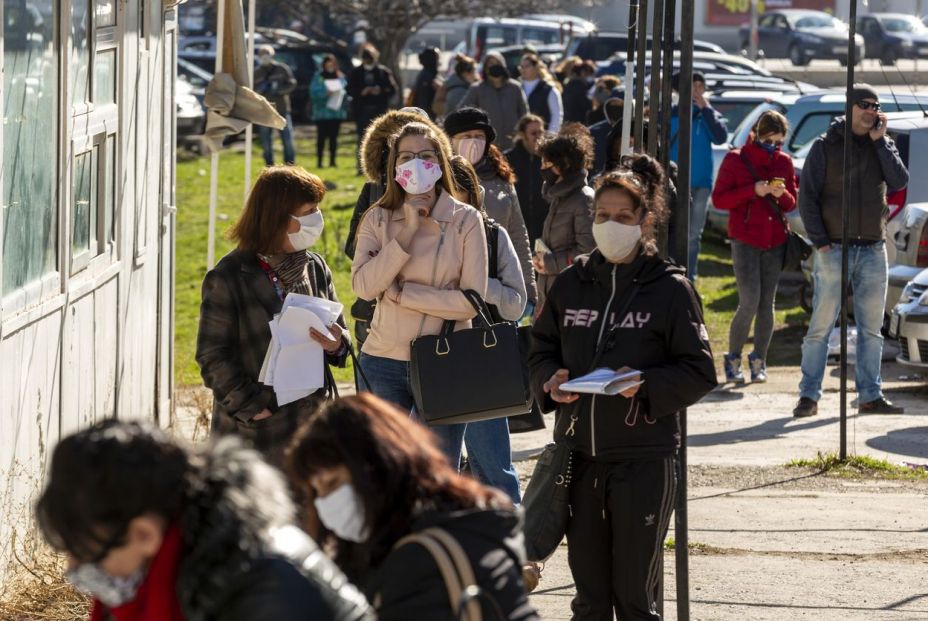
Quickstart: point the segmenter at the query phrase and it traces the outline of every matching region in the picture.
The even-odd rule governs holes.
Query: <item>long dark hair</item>
[[[319,471],[343,465],[350,471],[353,486],[364,504],[365,519],[370,531],[369,541],[356,545],[336,540],[336,562],[350,575],[363,575],[367,569],[382,562],[397,540],[409,532],[411,524],[420,513],[431,510],[450,511],[475,508],[502,508],[512,506],[503,494],[457,473],[439,448],[437,438],[424,426],[415,422],[392,405],[370,393],[361,393],[327,403],[297,431],[288,451],[288,467],[295,485],[305,489],[310,477]]]
[[[496,145],[491,143],[488,147],[486,156],[486,160],[495,171],[496,175],[508,183],[513,184],[517,181],[515,173],[504,154]]]

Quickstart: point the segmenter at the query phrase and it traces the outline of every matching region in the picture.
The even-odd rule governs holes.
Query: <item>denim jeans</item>
[[[701,237],[706,223],[708,202],[711,192],[711,188],[695,187],[691,189],[692,201],[692,207],[689,224],[688,252],[690,281],[695,281],[697,274],[698,256],[700,248]]]
[[[293,139],[293,128],[292,119],[290,113],[283,116],[286,120],[286,125],[283,129],[279,131],[283,145],[284,157],[284,162],[289,165],[295,164],[295,153]],[[263,149],[263,154],[266,165],[270,166],[274,164],[273,128],[259,125],[258,129]]]
[[[885,243],[879,242],[873,245],[849,247],[849,282],[853,288],[853,309],[857,332],[855,379],[859,402],[866,403],[882,397],[880,372],[883,340],[881,333],[887,289],[888,270]],[[829,336],[840,311],[841,273],[841,248],[833,245],[829,252],[814,251],[813,279],[814,289],[812,317],[802,347],[802,379],[800,383],[800,396],[819,401],[822,393],[821,386],[826,366]]]
[[[521,504],[519,480],[512,461],[509,427],[506,417],[467,424],[464,439],[467,450],[469,464],[474,477],[484,484],[495,487],[506,493],[515,505]]]
[[[748,337],[752,321],[754,321],[754,352],[761,359],[765,361],[774,326],[774,307],[779,278],[781,274],[785,251],[785,243],[766,251],[738,240],[731,240],[731,253],[737,285],[738,299],[738,306],[730,326],[729,343],[729,353],[740,356],[743,347]]]
[[[410,362],[369,355],[362,352],[359,363],[370,385],[367,389],[377,396],[391,402],[402,410],[410,413],[413,418],[420,420],[415,413],[409,374]],[[451,465],[457,470],[460,466],[463,441],[466,425],[462,424],[438,425],[430,426],[430,430],[438,437],[441,448],[448,458]]]

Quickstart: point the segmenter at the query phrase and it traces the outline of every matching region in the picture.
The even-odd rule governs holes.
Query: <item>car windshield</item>
[[[893,17],[880,18],[880,22],[888,32],[907,33],[923,33],[927,30],[925,26],[921,21],[914,17],[906,16],[895,16]]]
[[[833,17],[826,15],[798,15],[787,18],[793,29],[799,30],[806,29],[833,28],[843,28],[843,23],[839,20]]]

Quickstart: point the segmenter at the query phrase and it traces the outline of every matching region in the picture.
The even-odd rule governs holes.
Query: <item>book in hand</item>
[[[599,368],[583,376],[574,379],[560,385],[559,390],[571,392],[613,396],[639,385],[643,384],[640,371],[634,370],[619,372],[609,368]]]

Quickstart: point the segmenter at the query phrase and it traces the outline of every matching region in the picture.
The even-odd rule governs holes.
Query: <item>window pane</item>
[[[115,134],[107,137],[105,145],[105,179],[104,202],[104,229],[106,233],[105,241],[108,242],[115,240],[114,221],[115,191],[116,187],[115,171],[116,139]]]
[[[29,3],[4,2],[3,71],[4,93],[2,199],[3,234],[2,245],[2,293],[7,293],[31,282],[56,269],[57,253],[56,147],[57,143],[58,59],[53,36],[59,3],[52,0],[34,0]]]
[[[77,256],[86,251],[96,250],[96,185],[95,181],[96,172],[97,146],[91,151],[75,156],[72,177],[73,200],[71,245],[73,255]]]
[[[97,53],[94,65],[94,96],[93,101],[97,104],[106,104],[115,103],[116,75],[116,49]]]
[[[72,0],[71,5],[71,32],[72,44],[70,68],[71,74],[71,106],[87,102],[89,95],[89,76],[91,33],[91,24],[89,8],[89,0]]]
[[[116,17],[116,13],[115,0],[96,0],[95,17],[95,27],[97,28],[111,26],[115,25]]]

